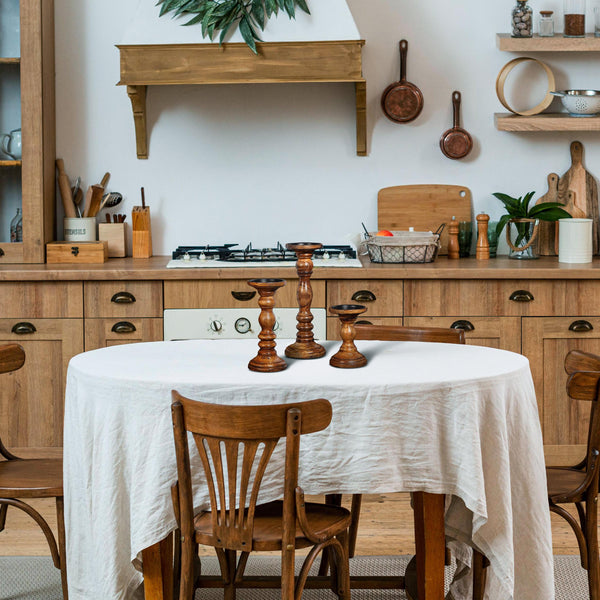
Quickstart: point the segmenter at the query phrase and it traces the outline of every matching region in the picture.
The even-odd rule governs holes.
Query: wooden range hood
[[[334,83],[345,82],[354,83],[356,107],[356,150],[358,156],[366,156],[366,81],[362,75],[362,48],[365,40],[347,40],[343,41],[265,42],[256,43],[258,55],[253,54],[244,43],[226,43],[222,45],[205,43],[197,44],[117,45],[120,52],[120,80],[118,85],[126,85],[133,109],[136,136],[137,158],[148,159],[148,142],[146,118],[146,105],[147,87],[154,85],[203,85],[247,83]]]

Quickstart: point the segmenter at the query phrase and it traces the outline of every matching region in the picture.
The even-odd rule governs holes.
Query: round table
[[[542,439],[534,390],[527,358],[514,353],[476,346],[409,342],[356,341],[357,347],[369,359],[366,368],[338,369],[329,366],[329,357],[339,349],[339,342],[324,342],[328,353],[320,360],[287,360],[289,368],[277,373],[256,373],[246,367],[257,350],[256,340],[200,340],[123,345],[84,353],[71,359],[67,378],[64,444],[65,494],[69,584],[71,600],[99,595],[105,599],[128,598],[142,580],[131,561],[144,549],[164,539],[175,527],[170,491],[176,475],[170,408],[172,388],[189,397],[217,403],[260,404],[291,402],[323,397],[333,404],[333,419],[327,430],[303,437],[300,483],[308,494],[418,492],[449,495],[445,518],[447,535],[461,543],[473,544],[491,560],[487,584],[491,599],[550,600],[554,597],[551,538]],[[266,501],[281,493],[275,478],[267,477],[263,485]],[[195,503],[199,508],[207,505],[206,489],[200,487]],[[289,342],[278,340],[280,355]],[[462,581],[454,591],[460,598]],[[201,477],[199,462],[194,471]]]

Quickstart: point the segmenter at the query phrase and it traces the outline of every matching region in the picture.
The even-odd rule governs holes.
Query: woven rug
[[[49,557],[0,557],[0,600],[61,600],[62,596],[59,571],[55,569]],[[555,564],[556,600],[588,600],[586,571],[582,570],[578,556],[555,556]],[[410,556],[383,556],[381,557],[356,557],[351,560],[351,571],[353,575],[384,575],[396,572],[403,573]],[[404,592],[394,590],[357,590],[352,592],[352,600],[405,600]],[[247,573],[276,574],[279,563],[278,557],[256,557],[248,563]],[[279,600],[280,596],[276,590],[238,590],[237,600]],[[305,590],[303,600],[332,600],[337,598],[330,590]],[[223,600],[223,590],[202,590],[197,593],[196,600]],[[207,574],[219,572],[215,559],[203,559],[203,573]],[[451,576],[450,569],[447,569],[447,580]]]

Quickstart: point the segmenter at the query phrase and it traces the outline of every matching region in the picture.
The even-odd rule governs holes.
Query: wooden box
[[[47,263],[60,264],[74,264],[79,263],[83,264],[102,263],[106,262],[108,257],[108,241],[98,241],[96,242],[51,242],[46,245],[46,257]]]
[[[101,241],[107,241],[108,245],[108,257],[126,257],[126,223],[99,223],[98,228],[98,239]]]

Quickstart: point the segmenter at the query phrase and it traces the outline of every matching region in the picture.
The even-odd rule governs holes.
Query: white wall
[[[569,143],[577,138],[584,143],[586,168],[600,175],[600,136],[596,134],[516,134],[495,131],[492,113],[502,111],[493,86],[500,68],[515,55],[496,50],[494,33],[508,31],[513,0],[490,2],[471,0],[347,0],[357,26],[366,43],[363,52],[363,69],[368,85],[368,157],[355,156],[354,94],[352,84],[325,84],[152,87],[148,93],[149,160],[137,160],[131,106],[124,87],[115,87],[120,75],[117,49],[138,5],[132,1],[55,0],[56,30],[57,155],[64,158],[70,176],[81,175],[86,183],[97,183],[107,169],[113,174],[109,188],[124,193],[126,203],[119,208],[130,217],[131,207],[139,203],[139,187],[144,186],[152,214],[154,254],[168,254],[179,244],[236,242],[263,245],[305,239],[333,242],[361,232],[361,220],[370,228],[376,227],[376,193],[383,186],[417,183],[449,183],[469,186],[473,193],[475,213],[485,211],[494,218],[502,214],[501,204],[490,195],[496,191],[520,195],[532,189],[545,194],[547,174],[554,171],[561,175],[570,167]],[[426,104],[419,119],[405,126],[388,121],[380,110],[380,95],[387,85],[399,78],[398,40],[409,40],[408,79],[422,89]],[[596,54],[537,54],[538,58],[552,65],[559,88],[600,88],[600,67]],[[474,136],[475,146],[470,156],[460,162],[444,158],[439,148],[439,136],[452,125],[451,92],[457,88],[463,95],[463,126]],[[543,80],[530,68],[511,79],[507,87],[517,88],[512,97],[543,93]],[[540,9],[553,9],[559,22],[562,4],[559,0],[532,0],[536,18]],[[587,30],[593,26],[590,11]],[[530,106],[538,102],[529,96]]]

